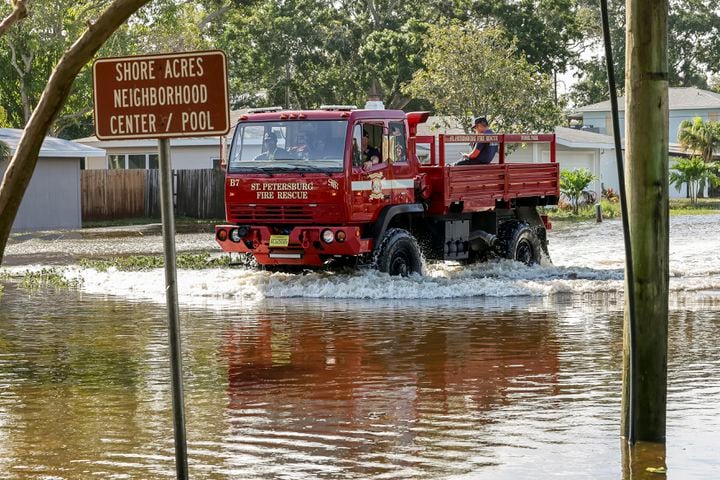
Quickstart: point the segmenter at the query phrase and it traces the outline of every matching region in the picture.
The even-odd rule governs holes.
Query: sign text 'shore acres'
[[[220,51],[207,51],[171,54],[98,59],[93,66],[95,121],[96,136],[101,140],[225,135],[229,130],[229,113],[227,99],[227,74],[225,54]]]

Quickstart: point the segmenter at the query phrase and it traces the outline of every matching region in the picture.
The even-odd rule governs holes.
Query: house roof
[[[606,135],[582,130],[564,127],[555,127],[556,143],[571,148],[594,148],[615,149],[614,137]]]
[[[39,157],[62,158],[76,158],[99,157],[104,157],[106,152],[102,149],[80,144],[76,142],[48,136],[43,141],[39,155]],[[19,143],[24,130],[20,129],[0,128],[0,140],[6,143],[10,148],[13,155]]]
[[[669,110],[698,109],[720,109],[720,94],[694,87],[674,87],[669,89],[668,93],[669,105]],[[609,112],[611,109],[610,100],[605,101],[581,107],[576,110],[580,112]],[[624,111],[624,97],[619,97],[618,102],[619,110]]]

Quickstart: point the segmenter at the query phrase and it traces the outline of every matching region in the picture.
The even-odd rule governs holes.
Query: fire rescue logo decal
[[[377,199],[383,199],[384,197],[382,192],[383,182],[383,173],[374,173],[369,175],[368,175],[371,185],[371,193],[368,198],[372,200]]]
[[[315,187],[313,183],[297,182],[281,182],[277,183],[254,183],[250,184],[250,190],[256,192],[256,198],[266,200],[304,200],[309,198],[309,192],[313,191]]]
[[[337,190],[338,190],[339,186],[338,182],[334,179],[330,178],[328,180],[328,184],[332,189]]]
[[[391,180],[383,178],[383,173],[378,172],[368,175],[369,181],[352,181],[352,191],[370,191],[369,199],[383,199],[384,197],[383,190],[397,189],[398,190],[410,189],[414,188],[414,179],[397,179]]]

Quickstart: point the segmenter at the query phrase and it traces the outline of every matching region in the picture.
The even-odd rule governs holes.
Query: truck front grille
[[[312,208],[305,205],[241,205],[239,206],[229,206],[229,212],[230,216],[229,220],[235,223],[263,223],[286,222],[295,222],[312,221],[313,217]]]

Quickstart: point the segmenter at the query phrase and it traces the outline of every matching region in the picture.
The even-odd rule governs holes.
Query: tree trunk
[[[75,78],[82,68],[95,54],[114,31],[118,28],[135,12],[150,0],[114,0],[102,14],[94,24],[90,24],[84,34],[72,45],[61,59],[52,74],[36,108],[26,126],[15,153],[6,170],[0,189],[0,257],[1,265],[8,238],[20,204],[34,171],[41,146],[49,129],[68,96]]]
[[[626,101],[626,156],[625,173],[634,278],[626,278],[626,286],[632,281],[634,288],[634,308],[636,321],[633,381],[635,388],[630,390],[629,309],[632,301],[626,288],[623,402],[623,432],[627,437],[629,429],[633,427],[637,441],[664,442],[666,430],[668,290],[669,226],[668,176],[669,162],[667,151],[668,141],[668,79],[667,44],[668,0],[627,0]],[[630,418],[630,401],[634,418]],[[634,398],[629,398],[631,390],[635,392]]]
[[[27,124],[32,113],[32,109],[31,100],[29,94],[29,88],[27,84],[27,78],[32,68],[33,54],[23,55],[21,53],[22,66],[18,63],[17,52],[14,44],[10,40],[9,44],[11,53],[11,63],[17,74],[20,88],[20,93],[23,112],[23,125]]]

